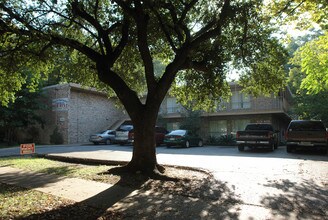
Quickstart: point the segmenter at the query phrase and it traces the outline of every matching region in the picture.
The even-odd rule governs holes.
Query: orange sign
[[[35,153],[35,145],[34,143],[31,143],[27,144],[21,144],[20,147],[20,153],[21,155],[26,154],[31,154]]]

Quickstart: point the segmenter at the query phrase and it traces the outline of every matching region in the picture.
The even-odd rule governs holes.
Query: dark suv
[[[317,149],[317,148],[326,150],[328,149],[327,142],[327,131],[324,125],[321,121],[309,120],[294,120],[290,122],[290,123],[285,134],[286,143],[287,147],[287,152],[290,153],[298,148]]]

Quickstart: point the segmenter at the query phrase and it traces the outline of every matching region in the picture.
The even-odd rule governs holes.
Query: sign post
[[[20,154],[23,155],[27,154],[31,154],[35,153],[35,144],[33,143],[30,143],[26,144],[21,144],[20,147]]]

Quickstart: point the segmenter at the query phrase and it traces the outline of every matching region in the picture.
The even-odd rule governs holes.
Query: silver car
[[[93,144],[98,145],[99,143],[103,143],[108,145],[112,144],[115,140],[115,131],[113,130],[106,130],[101,132],[100,132],[96,134],[91,135],[89,141],[95,143]]]

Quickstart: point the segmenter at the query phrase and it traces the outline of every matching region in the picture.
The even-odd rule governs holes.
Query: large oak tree
[[[2,101],[6,102],[24,80],[18,73],[23,66],[38,66],[35,72],[37,76],[59,63],[64,67],[65,74],[82,82],[92,82],[92,77],[97,76],[100,84],[110,87],[127,111],[135,128],[135,139],[132,159],[125,168],[131,171],[141,171],[147,173],[157,172],[159,167],[156,157],[154,130],[159,109],[163,99],[173,84],[175,93],[186,103],[193,103],[194,107],[204,108],[215,104],[228,94],[226,79],[226,74],[233,69],[241,73],[241,83],[252,86],[254,92],[267,92],[276,91],[284,85],[284,72],[283,68],[285,52],[273,36],[272,19],[261,1],[219,0],[208,1],[204,0],[80,0],[0,0],[0,29],[1,83]],[[154,63],[159,60],[166,66],[162,72],[155,72]],[[10,88],[5,85],[12,81],[16,82],[16,86]]]

